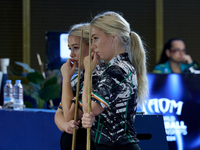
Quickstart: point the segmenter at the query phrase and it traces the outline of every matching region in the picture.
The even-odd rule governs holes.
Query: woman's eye
[[[72,49],[77,50],[79,49],[79,47],[75,47]]]
[[[91,39],[91,43],[96,41],[98,38],[99,37],[94,37]]]

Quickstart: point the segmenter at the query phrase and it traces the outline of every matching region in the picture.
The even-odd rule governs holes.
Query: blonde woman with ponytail
[[[118,13],[110,11],[98,15],[91,21],[92,53],[92,60],[90,60],[88,56],[84,58],[85,73],[84,78],[84,83],[82,99],[83,103],[83,111],[82,124],[84,128],[91,128],[91,136],[95,144],[97,150],[105,149],[110,150],[119,150],[123,149],[134,150],[140,150],[138,143],[139,141],[136,137],[136,132],[133,124],[136,113],[137,105],[140,104],[141,106],[144,104],[148,89],[146,65],[146,58],[144,46],[139,36],[135,32],[131,31],[129,23]],[[96,65],[100,60],[104,61],[107,67],[100,77],[96,84],[92,84],[91,100],[91,110],[90,114],[87,113],[88,87],[90,83],[88,83],[89,77],[89,62],[91,61],[91,70],[93,71]]]

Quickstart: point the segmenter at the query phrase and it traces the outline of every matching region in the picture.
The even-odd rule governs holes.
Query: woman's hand
[[[65,127],[64,127],[66,132],[70,134],[73,134],[73,129],[75,128],[76,129],[80,128],[78,126],[80,122],[80,120],[76,122],[75,120],[70,120],[70,121],[65,123]]]
[[[190,55],[184,55],[183,58],[182,62],[186,64],[191,64],[193,61]]]
[[[91,128],[93,123],[94,123],[95,119],[95,117],[91,111],[90,114],[86,113],[83,114],[82,121],[82,126],[87,129],[87,128]]]
[[[93,72],[96,66],[96,65],[100,64],[100,58],[96,53],[92,52],[91,55],[91,60],[92,58],[91,63],[91,72]],[[90,64],[89,56],[86,56],[84,59],[84,65],[85,71],[88,71],[89,69],[89,62]]]
[[[76,69],[77,63],[76,65],[76,61],[74,62],[73,63],[71,59],[68,59],[67,62],[62,65],[61,70],[61,71],[63,78],[71,79],[71,78],[74,74]]]

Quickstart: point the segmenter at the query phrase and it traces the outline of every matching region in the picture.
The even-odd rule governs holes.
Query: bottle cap
[[[15,80],[16,83],[21,83],[21,80]]]
[[[11,80],[6,80],[6,83],[11,83]]]

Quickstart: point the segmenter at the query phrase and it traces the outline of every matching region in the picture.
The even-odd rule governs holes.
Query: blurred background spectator
[[[173,39],[169,39],[167,43],[164,46],[160,59],[159,63],[154,67],[153,73],[183,73],[190,72],[190,67],[192,67],[194,69],[198,69],[198,64],[195,62],[193,60],[190,55],[185,52],[187,52],[185,44],[183,40],[179,38],[171,38]]]

